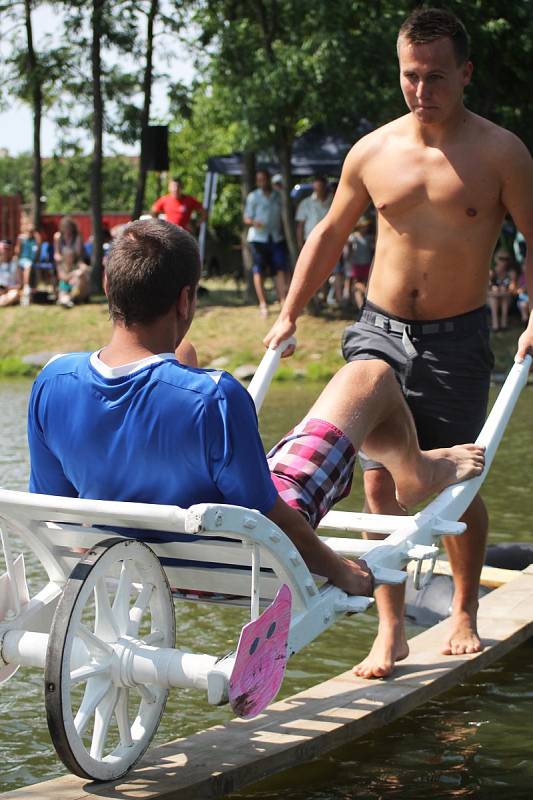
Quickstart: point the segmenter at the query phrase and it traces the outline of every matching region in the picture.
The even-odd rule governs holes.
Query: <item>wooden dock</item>
[[[440,649],[447,623],[443,622],[410,639],[410,657],[397,666],[393,679],[371,682],[358,679],[348,672],[270,706],[261,716],[250,721],[235,720],[150,750],[138,767],[123,780],[115,783],[96,784],[68,776],[6,793],[1,797],[34,800],[86,800],[92,797],[108,800],[158,798],[176,798],[180,800],[221,797],[244,786],[308,760],[364,735],[406,714],[429,699],[466,680],[472,675],[500,658],[533,635],[533,564],[517,577],[483,598],[480,603],[479,630],[485,645],[483,652],[468,656],[441,656]]]

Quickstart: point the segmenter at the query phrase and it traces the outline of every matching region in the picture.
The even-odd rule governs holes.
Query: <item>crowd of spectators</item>
[[[90,293],[90,284],[92,241],[83,242],[78,226],[72,218],[65,216],[60,220],[59,227],[51,241],[46,241],[27,220],[23,222],[21,232],[16,241],[6,239],[0,240],[0,307],[14,305],[28,306],[32,303],[56,303],[65,308],[72,308],[75,304],[88,301]],[[111,238],[111,232],[105,231],[104,258]]]
[[[282,303],[286,295],[290,278],[289,257],[282,221],[281,176],[277,175],[271,179],[267,170],[261,169],[256,172],[256,188],[248,194],[244,210],[243,219],[248,228],[247,241],[251,251],[253,280],[261,315],[267,317],[268,311],[264,280],[269,274],[273,279],[278,302]],[[328,283],[319,290],[313,300],[313,310],[318,312],[323,305],[343,307],[353,306],[357,311],[363,306],[374,249],[373,219],[369,216],[361,219],[350,236]],[[325,176],[317,175],[309,186],[297,187],[295,209],[296,239],[299,251],[303,247],[312,230],[327,214],[332,202],[336,186],[329,183]],[[305,195],[298,201],[298,195]]]
[[[517,310],[522,324],[527,325],[531,309],[531,304],[527,288],[525,270],[525,251],[523,235],[517,231],[512,240],[512,249],[498,248],[495,253],[489,279],[488,298],[487,300],[491,316],[491,326],[494,333],[508,329],[510,311]]]
[[[90,293],[91,260],[93,245],[92,236],[84,243],[75,220],[65,215],[61,220],[51,242],[44,241],[28,220],[24,221],[21,233],[15,242],[5,239],[0,241],[0,307],[19,304],[24,307],[34,302],[54,302],[65,308],[88,301]],[[271,176],[265,168],[256,172],[256,188],[248,194],[242,218],[248,228],[247,241],[252,258],[252,278],[261,315],[266,318],[268,311],[265,278],[271,277],[277,301],[282,304],[287,294],[291,275],[289,252],[285,238],[282,209],[282,179],[280,175]],[[522,323],[527,324],[531,309],[524,269],[526,250],[524,237],[506,219],[490,272],[487,300],[494,333],[508,328],[510,313],[517,313]],[[372,209],[358,221],[348,240],[327,284],[320,289],[313,300],[313,311],[317,312],[324,306],[344,308],[356,313],[363,307],[374,253],[375,217]],[[298,185],[292,192],[297,247],[301,250],[313,229],[328,213],[337,186],[318,174],[311,183]],[[168,193],[157,199],[147,216],[159,216],[190,231],[192,216],[204,223],[207,219],[207,212],[198,199],[183,192],[182,178],[174,176],[169,180]],[[115,236],[123,225],[111,230],[104,229],[103,257],[104,263]]]
[[[286,294],[290,278],[289,257],[283,229],[279,188],[281,176],[271,178],[267,170],[261,169],[256,172],[256,188],[248,195],[244,210],[243,219],[248,228],[248,243],[252,257],[253,281],[262,317],[268,314],[264,277],[272,276],[277,299],[281,304]],[[373,209],[359,219],[345,245],[339,261],[335,266],[328,283],[318,291],[312,303],[312,310],[316,313],[322,306],[339,307],[358,313],[364,305],[375,246],[375,214]],[[527,324],[531,309],[524,269],[526,251],[524,236],[507,220],[503,223],[499,246],[495,253],[489,277],[488,304],[491,316],[492,329],[496,332],[508,328],[509,313],[517,313],[523,324]],[[293,207],[298,250],[301,250],[314,227],[327,215],[337,186],[318,174],[310,184],[298,185],[292,193],[295,201]]]

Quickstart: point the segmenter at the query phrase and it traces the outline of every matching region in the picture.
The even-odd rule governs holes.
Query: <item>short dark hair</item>
[[[470,52],[470,38],[463,23],[450,11],[446,9],[421,7],[414,10],[399,28],[398,41],[401,37],[413,44],[426,44],[445,37],[451,39],[457,64],[461,65],[468,60]]]
[[[324,175],[320,174],[314,175],[313,182],[320,182],[324,184],[325,185],[328,183],[327,179]]]
[[[114,241],[106,267],[108,304],[112,321],[121,321],[127,328],[135,323],[147,324],[166,314],[177,300],[182,289],[188,285],[194,291],[200,278],[201,265],[198,245],[192,235],[178,226],[162,220],[138,220],[127,225],[119,237]]]
[[[183,183],[182,178],[178,175],[174,175],[176,176],[172,176],[170,180],[173,182],[182,184]]]

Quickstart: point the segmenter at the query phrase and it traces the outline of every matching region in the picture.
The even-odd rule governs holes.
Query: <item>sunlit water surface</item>
[[[353,798],[394,798],[408,800],[427,798],[519,798],[532,797],[533,769],[533,642],[529,642],[467,683],[447,693],[400,720],[337,751],[238,793],[235,797],[271,799],[283,797],[292,800],[349,800]],[[42,672],[26,669],[0,688],[0,792],[63,774],[48,734],[44,712]],[[532,420],[533,388],[524,391],[484,490],[491,517],[491,541],[533,541],[533,451]],[[377,628],[374,612],[342,621],[290,661],[281,696],[292,694],[345,670],[366,654]],[[2,424],[0,455],[0,487],[26,489],[28,470],[25,417],[29,383],[0,383],[0,417]],[[199,652],[224,653],[233,647],[245,614],[241,610],[188,605],[177,607],[178,642]],[[163,742],[230,719],[228,709],[209,707],[203,695],[189,691],[173,691],[155,741]],[[262,414],[261,429],[266,448],[303,415],[320,389],[317,385],[273,385]],[[344,508],[361,509],[360,474],[350,498],[342,504]],[[37,581],[43,575],[37,564],[30,559],[29,580]],[[411,625],[407,633],[414,635],[418,629]]]

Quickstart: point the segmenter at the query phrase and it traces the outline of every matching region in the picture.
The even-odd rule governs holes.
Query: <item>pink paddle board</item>
[[[292,598],[290,588],[284,584],[279,590],[272,604],[256,619],[244,626],[241,632],[234,665],[229,684],[229,701],[235,713],[242,718],[251,718],[261,713],[277,694],[283,679],[287,661],[288,635],[290,624]]]

